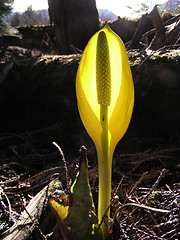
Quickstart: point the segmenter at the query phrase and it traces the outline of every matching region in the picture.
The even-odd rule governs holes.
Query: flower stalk
[[[110,215],[110,210],[107,211],[108,207],[110,203],[111,187],[111,172],[112,172],[111,168],[112,164],[112,160],[110,156],[109,155],[108,147],[109,143],[108,134],[108,106],[101,105],[100,114],[101,115],[100,119],[102,128],[101,141],[102,150],[98,151],[98,160],[99,178],[98,209],[98,213],[99,225],[102,221],[101,229],[103,237],[103,240],[107,238],[109,234],[109,229],[108,224],[109,220],[108,219]]]

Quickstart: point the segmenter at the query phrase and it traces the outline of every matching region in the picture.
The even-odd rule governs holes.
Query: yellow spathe
[[[105,27],[93,35],[89,41],[85,49],[81,59],[76,78],[76,92],[79,112],[83,123],[88,133],[94,142],[96,146],[97,150],[101,149],[101,141],[100,139],[102,131],[102,127],[100,121],[100,104],[98,104],[97,96],[96,79],[96,64],[97,44],[98,34],[102,31],[105,33],[108,44],[109,50],[110,63],[111,85],[111,102],[109,107],[108,105],[108,130],[109,154],[112,155],[117,144],[122,137],[125,133],[128,127],[132,114],[134,102],[134,87],[130,68],[127,55],[126,50],[123,43],[119,37],[106,25]]]

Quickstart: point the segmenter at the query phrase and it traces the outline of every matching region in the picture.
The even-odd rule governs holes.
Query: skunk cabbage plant
[[[99,179],[98,215],[98,220],[101,225],[102,238],[107,239],[109,234],[108,219],[110,215],[110,210],[108,208],[110,204],[111,190],[111,183],[112,161],[113,153],[116,146],[127,130],[132,114],[134,103],[134,87],[127,54],[123,43],[119,37],[106,24],[106,26],[93,35],[86,46],[79,65],[76,78],[76,93],[79,113],[82,121],[88,133],[94,142],[97,152],[98,159]]]

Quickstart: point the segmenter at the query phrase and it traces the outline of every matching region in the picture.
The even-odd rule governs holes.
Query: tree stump
[[[75,48],[83,50],[91,36],[99,29],[99,23],[98,12],[96,6],[95,0],[83,0],[79,1],[73,0],[48,0],[49,8],[50,22],[54,24],[55,33],[57,44],[58,50],[59,48],[59,53],[63,54],[74,53],[73,47]]]

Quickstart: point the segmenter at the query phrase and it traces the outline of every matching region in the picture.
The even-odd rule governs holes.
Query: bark
[[[156,5],[150,14],[153,24],[156,30],[156,34],[149,47],[150,49],[154,50],[159,48],[165,45],[166,39],[166,31],[165,26],[159,14],[157,7],[157,5]]]
[[[179,16],[177,16],[168,20],[167,22],[163,23],[162,19],[161,18],[157,9],[157,6],[155,6],[153,10],[150,14],[153,24],[155,28],[155,32],[156,32],[154,37],[148,48],[152,50],[156,50],[160,48],[169,45],[179,44],[179,39],[180,23]]]
[[[136,30],[134,34],[131,42],[128,48],[131,49],[137,49],[139,48],[139,44],[143,34],[145,31],[148,19],[147,13],[146,15],[143,15],[139,22],[139,23]]]
[[[35,229],[37,222],[41,216],[44,209],[47,204],[47,192],[48,188],[47,186],[43,189],[31,200],[26,208],[27,209],[23,211],[21,215],[21,219],[16,221],[13,226],[9,229],[7,233],[2,239],[3,240],[12,240],[27,239],[33,231]]]
[[[83,50],[91,36],[99,29],[99,23],[98,12],[97,12],[95,0],[83,0],[79,1],[73,0],[48,0],[49,7],[49,11],[50,19],[51,23],[54,23],[55,34],[58,46],[59,52],[65,54],[74,52],[71,45],[78,49]]]
[[[21,215],[20,219],[15,219],[14,217],[14,225],[8,229],[7,233],[3,236],[2,240],[6,240],[35,239],[47,239],[45,235],[44,235],[42,231],[45,231],[50,228],[51,230],[51,224],[53,228],[54,227],[56,220],[55,216],[50,207],[48,202],[48,198],[54,194],[57,190],[62,190],[62,188],[61,183],[59,179],[54,177],[54,180],[50,181],[50,179],[48,179],[49,184],[47,185],[33,197],[30,201],[27,206],[24,206],[24,210],[21,214]],[[43,176],[39,176],[42,177],[43,180]]]

